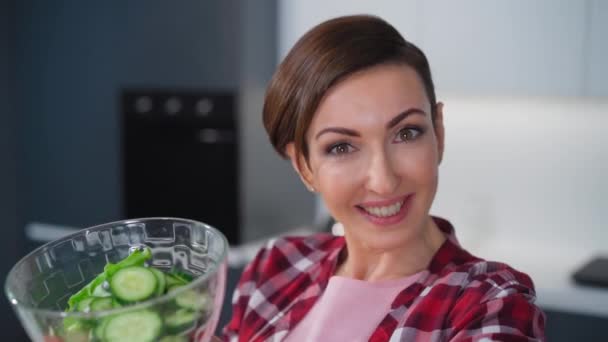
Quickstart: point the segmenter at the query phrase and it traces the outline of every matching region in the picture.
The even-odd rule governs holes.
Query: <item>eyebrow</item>
[[[417,108],[410,108],[397,115],[387,123],[386,128],[388,129],[392,128],[398,124],[407,117],[414,114],[418,114],[424,116],[427,114],[421,109]]]
[[[386,128],[388,129],[392,128],[398,124],[407,117],[411,115],[416,114],[425,116],[426,114],[422,109],[416,108],[410,108],[397,115],[393,118],[386,124]],[[354,130],[342,127],[328,127],[323,129],[316,134],[315,139],[317,139],[323,134],[331,132],[351,136],[356,137],[360,137],[360,133]]]

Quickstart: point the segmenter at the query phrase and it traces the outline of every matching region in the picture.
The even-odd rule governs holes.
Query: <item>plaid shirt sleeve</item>
[[[250,264],[245,269],[242,274],[232,299],[233,309],[233,313],[230,321],[223,330],[223,341],[239,341],[240,335],[242,341],[242,336],[250,336],[253,331],[243,321],[248,304],[251,296],[257,287],[257,279],[261,273],[267,254],[268,248],[262,248]]]
[[[545,317],[543,312],[533,304],[535,296],[531,279],[527,275],[506,267],[493,272],[486,273],[474,278],[450,312],[448,322],[452,329],[450,341],[544,341],[544,329]]]
[[[342,238],[337,238],[327,234],[316,234],[308,237],[289,237],[270,240],[245,269],[232,298],[233,312],[231,320],[223,331],[223,341],[251,341],[282,340],[296,322],[302,318],[321,293],[322,284],[326,282],[331,272],[332,262],[328,262],[328,256],[336,256],[344,242]]]

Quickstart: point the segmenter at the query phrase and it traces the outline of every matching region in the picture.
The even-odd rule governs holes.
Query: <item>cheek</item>
[[[438,167],[438,152],[430,145],[427,147],[411,151],[411,152],[407,158],[401,158],[400,161],[406,170],[405,174],[410,174],[412,177],[421,181],[430,180],[436,178]]]
[[[438,152],[435,144],[429,143],[405,151],[401,150],[400,156],[396,157],[396,164],[403,183],[408,190],[413,190],[420,193],[428,193],[432,197],[436,190],[438,179]]]
[[[330,211],[339,211],[341,206],[348,205],[354,199],[357,193],[363,187],[362,180],[365,174],[361,171],[365,168],[360,167],[361,162],[354,160],[349,161],[333,161],[321,163],[315,171],[315,182],[324,201]]]

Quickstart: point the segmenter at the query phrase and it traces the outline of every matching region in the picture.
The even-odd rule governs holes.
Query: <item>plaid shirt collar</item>
[[[293,284],[307,288],[294,298],[291,305],[280,311],[286,314],[277,314],[277,322],[272,322],[269,327],[274,326],[273,332],[274,336],[280,335],[281,331],[290,332],[295,326],[308,312],[324,291],[330,279],[335,273],[340,253],[347,246],[344,237],[336,237],[328,235],[317,241],[320,245],[311,248],[326,252],[307,256],[315,265],[305,273],[311,277],[304,277],[294,280]],[[458,264],[478,259],[462,249],[455,235],[453,226],[446,220],[433,216],[434,221],[447,238],[437,251],[431,260],[426,270],[422,272],[418,281],[404,289],[395,299],[390,308],[394,310],[411,305],[414,300],[419,297],[426,287],[432,284],[450,264]],[[264,331],[259,331],[260,335],[265,336]],[[391,332],[386,331],[389,337]],[[298,280],[304,282],[298,284]]]

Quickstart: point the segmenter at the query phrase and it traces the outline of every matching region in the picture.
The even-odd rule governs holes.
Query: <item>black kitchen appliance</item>
[[[588,286],[592,286],[600,288],[608,288],[608,256],[595,256],[585,264],[581,266],[577,269],[573,275],[573,279],[579,284]]]
[[[236,113],[236,95],[230,92],[210,91],[187,91],[128,89],[121,94],[122,116],[122,141],[124,200],[125,215],[130,218],[158,216],[180,217],[198,220],[214,226],[224,233],[231,244],[239,243],[239,214],[238,150]]]

